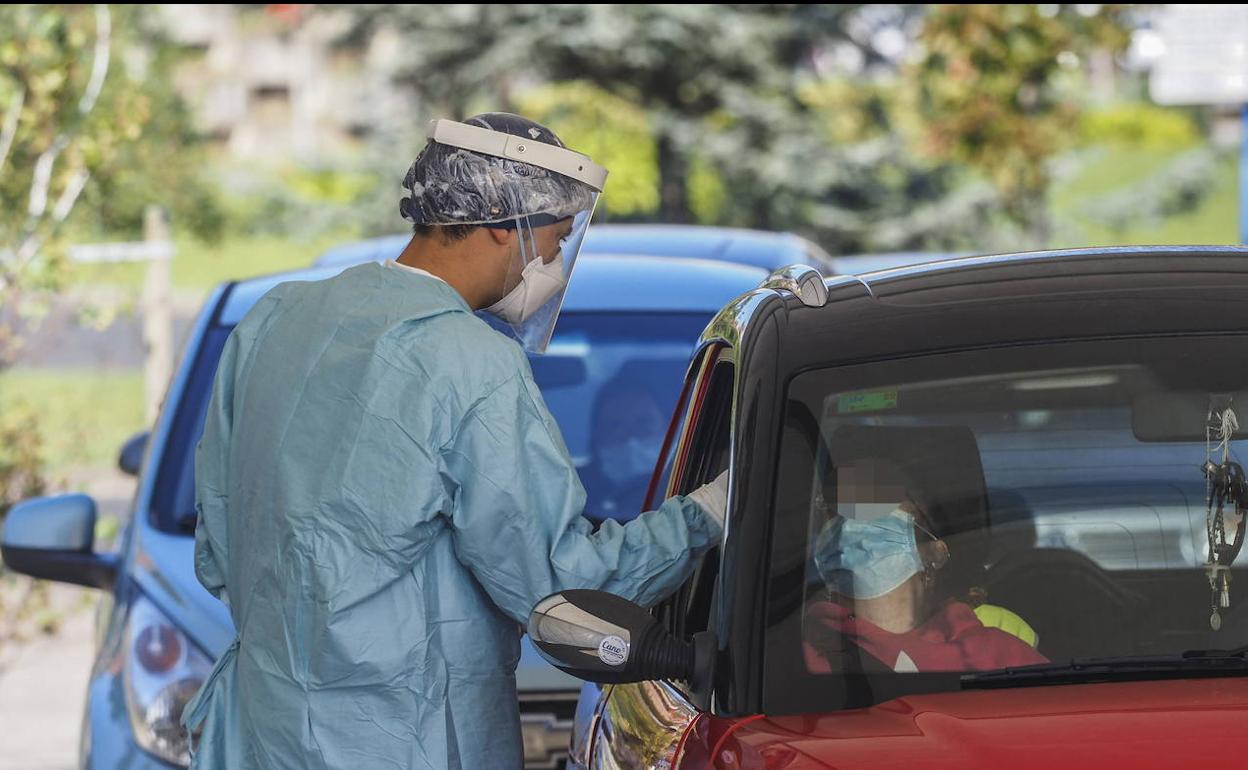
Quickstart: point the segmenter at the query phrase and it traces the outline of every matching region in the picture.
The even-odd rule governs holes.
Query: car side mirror
[[[98,555],[93,552],[96,504],[92,498],[78,493],[29,500],[14,506],[7,514],[0,540],[0,557],[11,570],[36,578],[106,589],[112,586],[116,578],[118,559],[111,555]]]
[[[148,430],[136,434],[126,441],[119,453],[118,460],[118,468],[125,473],[132,476],[139,476],[145,451],[151,434]]]
[[[543,657],[558,669],[584,680],[601,683],[624,683],[664,679],[693,680],[697,664],[694,644],[671,637],[652,615],[640,606],[607,592],[576,589],[554,594],[540,601],[529,617],[528,633],[535,647]]]

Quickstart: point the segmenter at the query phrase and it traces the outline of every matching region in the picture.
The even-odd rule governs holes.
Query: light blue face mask
[[[829,521],[816,540],[814,558],[819,573],[829,588],[842,595],[858,599],[870,599],[882,596],[896,589],[924,568],[915,537],[915,519],[910,513],[898,508],[885,516],[870,520],[852,519],[838,516]]]
[[[599,451],[600,469],[603,475],[614,483],[619,484],[649,475],[653,472],[663,439],[662,435],[656,436],[634,437],[618,443],[603,446]]]

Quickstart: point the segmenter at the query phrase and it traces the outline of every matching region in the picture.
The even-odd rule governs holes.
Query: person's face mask
[[[486,311],[513,325],[518,325],[527,320],[564,288],[566,284],[562,255],[564,240],[560,240],[558,252],[549,261],[539,256],[526,263],[522,271],[519,283],[499,301],[488,307]]]
[[[651,474],[656,464],[657,454],[662,443],[662,436],[652,437],[632,437],[624,441],[604,446],[599,451],[600,470],[605,477],[614,483],[619,484]]]
[[[943,566],[943,562],[925,564],[915,537],[916,523],[912,514],[898,507],[889,514],[873,520],[862,520],[837,517],[821,532],[816,542],[814,557],[817,569],[827,585],[838,593],[856,599],[878,598],[895,590],[916,574]]]

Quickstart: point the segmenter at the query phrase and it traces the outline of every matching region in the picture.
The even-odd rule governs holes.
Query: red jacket
[[[809,607],[806,617],[808,641],[805,645],[805,656],[808,668],[812,673],[831,673],[831,666],[819,648],[826,646],[812,641],[818,638],[832,639],[840,635],[895,671],[979,671],[1046,663],[1048,659],[1017,637],[998,629],[985,627],[976,616],[971,606],[951,600],[919,627],[902,634],[888,632],[869,622],[853,616],[847,608],[833,602],[820,602]]]

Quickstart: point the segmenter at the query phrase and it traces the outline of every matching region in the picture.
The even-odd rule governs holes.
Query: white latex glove
[[[728,472],[726,469],[714,480],[690,492],[686,497],[700,506],[711,518],[717,522],[722,530],[726,513],[728,485]]]

